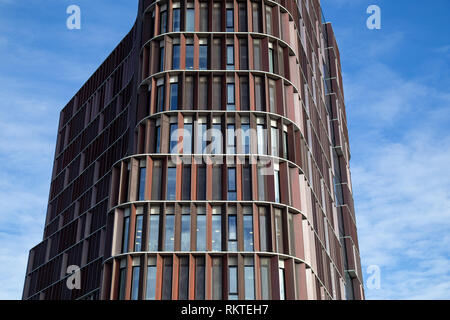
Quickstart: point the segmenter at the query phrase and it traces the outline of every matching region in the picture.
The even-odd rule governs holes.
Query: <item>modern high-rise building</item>
[[[349,165],[350,153],[339,52],[331,25],[323,22],[319,0],[257,0],[253,1],[141,0],[135,25],[126,37],[61,112],[43,241],[30,250],[23,299],[226,299],[363,299],[364,295]],[[69,271],[78,267],[79,271],[72,275]]]

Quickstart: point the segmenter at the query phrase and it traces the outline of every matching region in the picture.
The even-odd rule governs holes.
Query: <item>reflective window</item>
[[[250,154],[250,125],[248,124],[242,124],[241,127],[242,137],[242,141],[243,153],[246,154]]]
[[[235,129],[235,125],[233,124],[229,124],[227,127],[227,154],[236,154],[236,146]]]
[[[148,266],[147,269],[147,274],[146,293],[146,300],[155,300],[156,296],[156,276],[157,270],[156,266]]]
[[[214,154],[222,154],[223,152],[223,144],[222,125],[219,123],[215,123],[212,128],[213,128],[211,135],[211,153]]]
[[[195,31],[195,9],[190,8],[186,10],[186,31]]]
[[[274,180],[275,202],[280,202],[280,179],[279,172],[280,171],[276,170],[274,172]]]
[[[139,167],[139,178],[138,189],[139,199],[140,201],[145,200],[145,183],[146,173],[146,169],[145,167],[141,167],[140,169]]]
[[[245,266],[244,269],[244,274],[245,296],[245,300],[253,300],[255,299],[255,295],[254,266]]]
[[[208,46],[204,44],[203,44],[199,46],[199,69],[202,70],[207,70],[208,68]]]
[[[178,153],[177,147],[178,143],[178,137],[177,133],[178,127],[177,123],[171,123],[170,126],[170,131],[169,142],[170,140],[169,149],[169,153]]]
[[[231,70],[235,69],[234,63],[235,65],[234,52],[234,46],[232,45],[227,45],[227,70]]]
[[[171,83],[170,86],[170,109],[173,110],[177,110],[178,108],[178,83]]]
[[[229,215],[228,218],[228,251],[237,251],[237,216],[235,215]]]
[[[222,258],[212,258],[212,299],[215,300],[222,300]]]
[[[274,209],[275,213],[275,228],[276,246],[275,251],[279,253],[284,253],[283,238],[282,218],[281,211],[280,209]]]
[[[166,199],[169,200],[175,200],[176,198],[176,184],[177,186],[176,179],[176,168],[174,167],[169,167],[167,170],[167,190]]]
[[[275,81],[271,80],[269,80],[269,100],[270,112],[275,113],[277,112],[276,107],[276,99],[275,101],[276,94]]]
[[[234,30],[234,10],[232,9],[227,9],[226,12],[226,31],[229,32],[233,32]]]
[[[191,222],[191,218],[190,214],[183,214],[181,218],[181,251],[190,251],[190,238]]]
[[[253,56],[254,60],[254,69],[257,70],[261,70],[261,45],[260,40],[254,40]]]
[[[197,200],[206,200],[206,168],[203,164],[203,166],[198,166],[197,169]]]
[[[257,169],[258,189],[258,198],[260,201],[264,201],[266,198],[266,177],[265,173],[266,169],[263,164],[259,164]]]
[[[178,32],[180,31],[181,23],[180,25],[181,17],[181,10],[178,8],[174,8],[173,11],[173,32]]]
[[[164,242],[165,247],[165,251],[174,251],[174,239],[175,235],[174,230],[175,226],[174,225],[175,216],[172,214],[168,214],[167,216],[166,214],[165,233],[165,244]]]
[[[269,72],[274,73],[274,52],[273,48],[269,48]]]
[[[260,3],[252,2],[252,8],[253,26],[253,32],[262,32],[261,27],[262,23],[261,22],[261,14]]]
[[[180,69],[180,45],[178,44],[174,44],[172,48],[172,68],[173,70],[177,70]]]
[[[149,237],[148,250],[154,252],[154,251],[158,251],[159,229],[159,222],[160,218],[159,214],[151,214],[150,216]]]
[[[228,299],[231,300],[238,300],[238,273],[237,266],[229,266],[229,292]]]
[[[280,300],[285,300],[286,293],[285,288],[285,271],[283,268],[279,268],[279,273],[280,291]]]
[[[197,217],[197,243],[196,248],[197,246],[197,251],[206,251],[206,215],[204,214],[198,214]]]
[[[221,231],[222,227],[222,218],[221,214],[213,214],[212,217],[212,251],[222,251],[222,235]]]
[[[218,165],[217,166],[213,166],[212,171],[212,194],[213,200],[222,200],[223,195],[222,192],[222,167]]]
[[[160,14],[160,34],[166,33],[167,31],[167,11],[162,11]]]
[[[191,71],[194,67],[194,45],[192,44],[188,45],[186,45],[186,69],[191,69]]]
[[[139,282],[140,272],[140,267],[138,266],[134,266],[132,269],[132,275],[131,294],[131,300],[138,300],[139,296],[139,286],[140,280]]]
[[[185,123],[184,126],[183,135],[184,133],[183,140],[183,153],[186,154],[192,154],[193,152],[192,148],[193,132],[193,124],[191,123]]]
[[[156,131],[155,138],[155,153],[160,153],[160,148],[161,130],[161,126],[158,124],[157,123],[155,130]]]
[[[221,18],[221,4],[219,3],[214,3],[212,15],[212,23],[213,31],[217,32],[218,31],[222,31],[221,28],[222,19]]]
[[[162,174],[162,167],[161,161],[155,161],[153,166],[152,179],[152,187],[151,191],[152,195],[151,196],[152,200],[161,200],[161,194]]]
[[[227,110],[235,110],[235,84],[233,83],[227,83]]]
[[[267,209],[264,207],[259,207],[259,218],[260,240],[260,248],[262,252],[268,252],[270,249],[269,225],[269,217],[267,213]]]
[[[228,199],[229,201],[233,201],[237,200],[236,180],[236,168],[228,168]]]
[[[271,298],[271,288],[270,267],[270,259],[268,258],[262,258],[260,259],[261,269],[261,296],[262,300],[270,300]]]
[[[143,229],[143,215],[139,215],[137,216],[136,217],[136,221],[135,236],[135,240],[134,251],[137,252],[142,251],[142,247]]]
[[[243,217],[243,221],[244,227],[243,225],[244,231],[244,251],[252,251],[254,250],[253,229],[253,217],[250,213],[249,215],[244,215]]]
[[[267,34],[271,34],[273,33],[272,26],[272,8],[269,6],[267,6],[266,9],[266,32]]]
[[[208,14],[209,16],[208,9],[208,4],[204,2],[203,1],[200,5],[200,31],[203,32],[207,32],[208,30]]]
[[[274,156],[279,156],[279,147],[278,143],[279,141],[279,132],[278,128],[274,127],[271,127],[271,154]]]
[[[267,148],[265,130],[265,126],[262,124],[258,124],[257,127],[257,135],[258,143],[257,141],[258,147],[258,154],[264,155],[267,154]]]

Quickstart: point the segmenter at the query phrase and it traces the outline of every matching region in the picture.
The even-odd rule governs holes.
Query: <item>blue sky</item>
[[[364,272],[371,265],[379,265],[381,272],[381,289],[366,289],[367,299],[450,299],[450,171],[448,167],[450,160],[450,38],[447,22],[450,8],[449,0],[417,1],[395,0],[322,0],[325,17],[333,23],[340,46],[352,152],[351,166],[362,259]],[[29,249],[41,240],[48,196],[59,112],[130,29],[136,16],[137,0],[94,1],[80,0],[0,0],[0,204],[0,299],[20,299]],[[80,5],[82,12],[82,30],[66,29],[66,8],[72,4]],[[373,3],[381,7],[382,30],[367,30],[366,25],[366,8]]]

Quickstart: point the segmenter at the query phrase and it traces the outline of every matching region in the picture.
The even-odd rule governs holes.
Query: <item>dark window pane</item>
[[[229,215],[228,218],[228,251],[237,251],[237,216],[235,215]]]
[[[155,142],[155,153],[160,153],[160,147],[161,131],[161,127],[159,125],[156,127]]]
[[[124,253],[128,252],[129,234],[130,217],[126,217],[124,218],[123,231],[122,249],[122,253]]]
[[[243,167],[242,190],[243,192],[243,200],[252,200],[252,188],[251,171],[251,167],[248,165],[247,165]]]
[[[126,268],[121,268],[119,274],[119,300],[125,300],[125,296],[126,274]]]
[[[172,272],[173,268],[172,259],[171,257],[165,257],[164,260],[163,276],[162,291],[162,300],[171,300],[172,298]]]
[[[281,268],[279,268],[279,273],[280,291],[280,300],[285,300],[285,293],[286,295],[285,288],[285,270]]]
[[[172,167],[169,167],[167,171],[167,192],[166,199],[169,200],[175,200],[176,198],[176,168]]]
[[[184,257],[180,258],[179,279],[179,300],[187,300],[189,296],[188,297],[189,289],[189,260],[187,257]]]
[[[221,300],[222,298],[222,258],[213,258],[212,265],[212,299],[215,300]]]
[[[283,238],[283,234],[282,219],[281,210],[277,209],[275,209],[275,226],[276,246],[276,252],[280,253],[284,253]]]
[[[159,85],[157,89],[157,112],[161,112],[164,111],[164,85]]]
[[[212,170],[212,176],[213,174],[212,180],[213,188],[212,193],[213,191],[213,200],[222,200],[222,167],[220,166],[214,166]]]
[[[197,257],[196,260],[196,268],[195,273],[196,271],[195,280],[195,299],[198,300],[204,300],[205,298],[205,259],[202,257]]]
[[[242,32],[247,32],[247,25],[248,21],[247,16],[247,8],[246,3],[239,3],[239,31]]]
[[[170,134],[169,138],[170,142],[169,147],[170,148],[169,153],[178,153],[177,147],[178,143],[178,136],[176,133],[178,129],[178,125],[176,123],[172,123],[171,125],[170,123]]]
[[[206,167],[204,166],[201,166],[197,167],[197,200],[206,200]]]
[[[162,174],[161,162],[157,160],[154,164],[153,168],[152,179],[152,191],[151,189],[152,196],[152,200],[161,200],[161,194]]]
[[[159,71],[164,71],[165,53],[165,49],[166,48],[162,47],[160,49],[160,60]]]
[[[190,200],[191,198],[191,166],[184,166],[183,169],[182,191],[182,200]]]
[[[173,110],[177,110],[178,108],[178,83],[171,83],[170,88],[170,109]]]
[[[262,252],[267,252],[270,250],[269,223],[269,219],[266,210],[266,208],[260,206],[259,211],[259,218],[260,238],[260,247]]]
[[[173,45],[173,49],[172,64],[172,68],[173,70],[177,70],[180,69],[180,45],[176,44],[177,45]]]

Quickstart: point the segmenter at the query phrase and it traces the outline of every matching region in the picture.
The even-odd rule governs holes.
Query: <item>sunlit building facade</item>
[[[331,25],[323,22],[319,0],[241,1],[140,0],[137,20],[132,30],[61,112],[46,222],[43,241],[31,250],[23,295],[23,299],[186,300],[291,300],[364,299],[349,164],[350,154],[339,52]],[[74,275],[66,272],[69,266],[79,266],[80,288],[70,289],[67,284]]]

